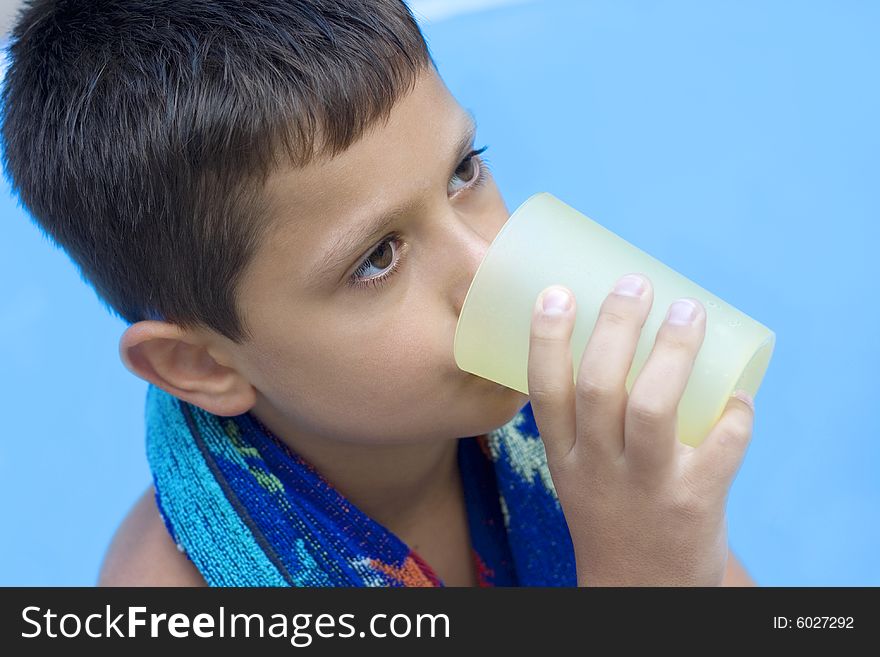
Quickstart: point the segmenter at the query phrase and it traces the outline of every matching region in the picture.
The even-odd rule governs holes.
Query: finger
[[[687,461],[687,478],[697,488],[696,492],[703,498],[716,500],[725,498],[740,467],[752,437],[754,424],[754,409],[753,405],[733,395],[729,400],[721,417],[701,444],[692,451]]]
[[[573,365],[570,344],[576,308],[574,296],[565,287],[552,286],[542,291],[535,303],[532,319],[528,358],[528,392],[533,414],[547,453],[548,463],[559,463],[572,448],[576,435]],[[544,310],[544,300],[554,298],[562,302],[568,299],[568,308],[563,310]]]
[[[706,318],[705,309],[697,299],[681,299],[671,305],[659,329],[651,352],[630,391],[625,417],[625,451],[627,463],[636,468],[644,467],[655,472],[672,461],[677,451],[677,410],[704,338]]]
[[[626,380],[638,345],[640,334],[653,302],[653,288],[648,277],[637,274],[629,274],[618,280],[614,290],[604,300],[579,365],[576,395],[578,438],[592,454],[617,458],[624,450],[624,413],[627,401]]]

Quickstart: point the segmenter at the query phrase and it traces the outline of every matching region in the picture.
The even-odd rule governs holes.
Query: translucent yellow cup
[[[775,346],[776,333],[545,191],[529,197],[510,217],[487,250],[471,284],[457,324],[454,342],[454,358],[459,368],[528,395],[528,358],[532,312],[541,290],[555,284],[567,287],[575,294],[577,314],[570,345],[575,383],[583,354],[603,303],[618,278],[629,272],[647,275],[654,288],[653,304],[642,331],[625,385],[629,393],[650,352],[670,304],[681,296],[699,299],[707,312],[706,333],[678,408],[677,419],[678,440],[695,447],[701,443],[721,416],[731,394],[741,388],[754,398],[765,374]]]

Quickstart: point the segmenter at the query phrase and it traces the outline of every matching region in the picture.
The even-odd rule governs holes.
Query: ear
[[[139,377],[181,399],[219,416],[233,416],[247,412],[256,403],[256,391],[246,378],[233,367],[218,362],[209,347],[207,339],[198,333],[183,330],[175,324],[154,320],[145,320],[131,325],[121,337],[119,345],[119,356],[126,368]]]

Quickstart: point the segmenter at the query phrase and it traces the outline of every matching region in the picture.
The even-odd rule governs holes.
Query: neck
[[[322,437],[318,439],[306,437],[286,429],[283,419],[274,416],[271,412],[255,407],[251,412],[277,437],[295,452],[316,468],[321,475],[350,502],[371,518],[400,536],[406,535],[423,519],[450,504],[454,504],[461,487],[457,458],[458,439],[390,445],[360,444],[338,441]]]

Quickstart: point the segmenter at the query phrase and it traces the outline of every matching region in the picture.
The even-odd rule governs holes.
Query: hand
[[[723,414],[697,449],[679,441],[676,434],[677,408],[705,335],[706,311],[700,302],[692,298],[697,314],[691,324],[662,323],[651,353],[628,394],[624,384],[645,322],[653,302],[653,287],[645,275],[621,278],[643,283],[643,293],[610,294],[604,301],[580,363],[575,386],[570,345],[577,303],[570,291],[560,285],[545,289],[536,301],[532,320],[528,366],[529,401],[547,454],[548,465],[573,541],[579,586],[654,586],[658,585],[719,586],[724,576],[728,554],[726,507],[728,493],[751,439],[754,416],[751,405],[732,396]],[[542,312],[542,300],[548,290],[565,290],[571,300],[570,308],[552,316]]]

